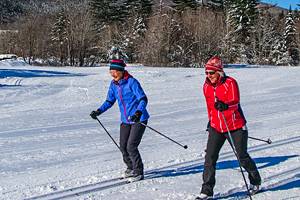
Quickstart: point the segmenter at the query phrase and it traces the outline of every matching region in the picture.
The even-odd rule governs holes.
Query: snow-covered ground
[[[202,181],[203,162],[207,136],[206,132],[207,116],[202,90],[202,86],[205,77],[203,69],[128,67],[128,71],[140,81],[149,99],[148,109],[151,115],[149,125],[181,143],[190,146],[186,150],[148,129],[146,131],[140,147],[145,167],[145,180],[129,184],[117,179],[125,169],[120,152],[97,122],[89,117],[89,113],[100,105],[105,98],[111,78],[107,67],[89,68],[80,68],[13,66],[2,60],[0,67],[0,199],[10,200],[27,199],[84,199],[127,200],[185,200],[194,199],[199,193]],[[300,199],[300,68],[284,67],[270,67],[266,68],[230,68],[225,71],[238,80],[241,94],[241,103],[248,122],[250,136],[274,141],[270,145],[259,141],[248,139],[249,153],[256,161],[263,180],[262,188],[265,191],[256,195],[252,199]],[[235,158],[228,144],[224,144],[218,164],[215,199],[246,199],[244,183]],[[119,112],[116,105],[99,118],[114,138],[118,141],[119,121]]]

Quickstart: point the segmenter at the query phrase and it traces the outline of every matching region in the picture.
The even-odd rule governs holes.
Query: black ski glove
[[[223,102],[218,100],[218,101],[215,102],[214,107],[218,110],[222,112],[228,109],[228,104],[227,104]]]
[[[133,116],[130,116],[130,121],[135,122],[135,123],[139,122],[142,114],[143,113],[139,110],[137,110]]]
[[[90,114],[91,118],[96,119],[97,119],[97,115],[98,116],[102,113],[98,110],[94,111],[93,110]]]

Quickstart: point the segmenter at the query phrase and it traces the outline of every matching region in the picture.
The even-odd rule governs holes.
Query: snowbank
[[[3,54],[1,55],[0,56],[0,67],[10,67],[25,66],[29,66],[22,58],[10,57],[7,56],[13,56],[13,54]]]
[[[0,60],[11,59],[15,59],[18,57],[14,54],[0,54]]]

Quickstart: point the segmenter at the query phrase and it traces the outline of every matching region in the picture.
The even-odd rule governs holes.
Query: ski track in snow
[[[129,71],[140,81],[149,98],[148,108],[151,115],[149,125],[181,143],[189,146],[187,151],[147,129],[140,148],[145,166],[145,180],[135,183],[126,184],[125,180],[118,179],[124,169],[120,154],[96,121],[90,119],[89,114],[91,110],[97,108],[105,98],[110,80],[107,68],[71,68],[33,67],[15,67],[19,73],[23,70],[40,69],[34,77],[10,77],[0,80],[0,118],[1,122],[0,127],[0,200],[17,199],[78,199],[167,200],[194,199],[199,192],[204,159],[202,153],[205,148],[207,136],[205,130],[207,119],[206,107],[202,93],[202,86],[204,79],[203,69],[138,68],[128,67]],[[273,143],[269,145],[249,139],[249,153],[256,161],[263,179],[262,192],[255,195],[252,199],[300,199],[299,182],[300,170],[299,146],[300,136],[300,89],[299,68],[260,68],[226,69],[229,75],[233,75],[238,81],[241,93],[241,103],[247,118],[250,136],[266,139],[270,137]],[[216,199],[248,199],[235,157],[228,145],[224,145],[218,162],[217,181],[215,192]],[[99,118],[114,137],[118,138],[119,113],[116,105],[109,111]],[[54,75],[50,77],[42,76],[49,71]]]
[[[118,177],[113,179],[107,180],[92,184],[64,190],[42,195],[34,197],[28,198],[25,200],[33,200],[37,199],[44,200],[49,200],[69,198],[71,197],[83,195],[89,193],[97,192],[108,189],[121,186],[128,184],[126,180],[120,180]],[[166,170],[168,169],[173,171],[175,173],[181,173],[185,171],[185,168],[192,168],[204,164],[204,159],[198,159],[200,160],[195,160],[164,167],[162,168],[150,170],[145,172],[145,180],[141,181],[144,182],[149,179],[158,178],[162,175],[156,175],[157,171]],[[295,176],[277,183],[262,187],[262,191],[266,191],[271,189],[284,183],[288,183],[288,181],[300,180],[300,167],[298,167],[293,169],[278,173],[263,179],[263,185],[265,185],[273,179],[284,176],[285,177],[291,174]],[[268,149],[272,149],[280,146],[293,143],[300,142],[300,135],[299,137],[289,138],[278,141],[273,141],[273,143],[267,146],[263,145],[260,145],[249,148],[249,153],[260,151]],[[229,197],[235,194],[237,199],[243,199],[245,195],[241,191],[246,190],[244,186],[241,188],[236,188],[232,189],[225,193],[215,195],[214,199],[221,199]],[[218,161],[222,161],[231,158],[235,158],[232,152],[227,152],[220,155],[221,159]],[[183,169],[179,168],[182,166],[186,166],[188,163],[188,167],[183,167]]]

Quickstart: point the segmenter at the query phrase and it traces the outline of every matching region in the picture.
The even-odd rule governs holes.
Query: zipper
[[[128,119],[126,108],[125,104],[122,97],[122,92],[121,87],[118,83],[117,88],[118,86],[118,91],[121,102],[123,106],[124,112],[125,117],[127,122],[130,123]]]
[[[223,128],[223,122],[222,124],[223,120],[225,125],[225,122],[223,118],[223,117],[220,116],[220,113],[222,113],[218,110],[217,110],[219,122],[221,123],[219,123],[220,127],[220,128],[222,131],[222,133],[224,129]],[[214,89],[214,94],[215,102],[219,101],[218,100],[217,96],[216,95],[216,87],[218,86],[213,87]],[[224,116],[225,118],[225,113]]]

